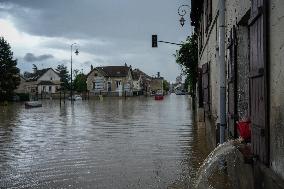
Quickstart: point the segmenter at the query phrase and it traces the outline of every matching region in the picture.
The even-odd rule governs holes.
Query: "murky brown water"
[[[208,153],[205,147],[205,141],[202,134],[192,124],[189,98],[185,96],[169,95],[162,101],[155,101],[151,98],[140,97],[125,99],[105,99],[101,101],[91,101],[75,102],[73,107],[68,102],[60,108],[59,101],[45,101],[42,108],[25,109],[23,104],[16,104],[0,108],[0,188],[113,188],[117,189],[134,188],[150,189],[155,188],[188,188],[197,168]]]

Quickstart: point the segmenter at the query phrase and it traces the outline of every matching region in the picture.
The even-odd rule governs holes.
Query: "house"
[[[164,92],[163,88],[163,84],[164,78],[162,77],[160,77],[160,73],[158,71],[157,77],[152,77],[150,83],[151,90],[151,94],[155,94],[160,92]]]
[[[27,88],[27,82],[25,78],[23,77],[25,76],[19,75],[20,79],[20,83],[14,91],[16,94],[23,93],[21,94],[26,94],[28,93]]]
[[[139,69],[135,69],[132,71],[133,81],[133,92],[136,93],[140,93],[138,92],[142,91],[143,87],[142,89],[142,74],[141,74]]]
[[[90,93],[91,94],[95,95],[102,94],[110,96],[120,96],[125,95],[132,96],[133,94],[133,86],[132,71],[131,66],[123,65],[125,66],[109,66],[99,67],[93,68],[87,76],[87,88]]]
[[[42,95],[40,96],[46,95],[48,96],[55,93],[60,89],[60,85],[61,83],[59,74],[51,68],[47,68],[45,69],[39,70],[35,69],[33,73],[28,73],[27,71],[24,75],[24,76],[26,80],[26,90],[28,93]]]
[[[142,94],[148,95],[146,94],[149,93],[150,89],[150,85],[151,77],[149,76],[145,73],[139,69],[135,69],[132,71],[133,79],[133,91],[141,95]]]
[[[225,25],[222,24],[222,5],[225,0],[193,0],[191,3],[191,22],[194,27],[194,31],[198,36],[198,55],[199,75],[197,100],[198,108],[198,116],[197,120],[205,125],[208,144],[213,148],[220,142],[219,134],[220,130],[225,129],[225,139],[238,137],[236,126],[238,120],[251,119],[251,152],[255,158],[252,168],[245,173],[251,173],[255,181],[249,182],[251,186],[246,188],[283,188],[284,170],[284,163],[283,159],[284,155],[284,85],[280,83],[284,80],[284,47],[284,11],[284,1],[276,0],[247,0],[225,1],[224,7],[225,15]],[[225,103],[225,114],[226,123],[220,127],[221,113],[221,101]],[[220,79],[220,75],[226,75],[224,88]],[[225,66],[224,72],[220,72],[220,66]],[[222,33],[223,27],[225,31],[225,36],[223,40]],[[220,95],[220,93],[225,95],[225,99]],[[222,47],[224,42],[225,48]]]

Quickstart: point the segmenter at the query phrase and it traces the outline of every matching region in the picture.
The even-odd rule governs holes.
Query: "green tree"
[[[63,90],[70,89],[70,85],[69,80],[70,82],[70,76],[66,66],[65,67],[62,63],[61,65],[58,65],[56,69],[57,73],[58,72],[61,79],[61,86]]]
[[[170,85],[168,81],[167,80],[163,80],[163,90],[166,92],[168,92],[170,88]]]
[[[13,53],[9,44],[3,37],[0,37],[0,101],[6,100],[10,100],[12,98],[14,91],[20,83],[20,78],[19,74],[20,74],[19,68],[15,67],[17,66],[17,60],[13,58]]]
[[[194,34],[190,37],[186,40],[186,41],[176,53],[175,58],[176,56],[176,62],[180,65],[181,65],[183,73],[186,75],[185,83],[186,85],[185,87],[189,86],[190,91],[189,91],[192,97],[195,97],[196,90],[196,86],[198,75],[198,45],[197,36],[198,35]]]
[[[84,73],[80,73],[76,75],[74,82],[74,89],[78,92],[83,92],[87,90],[87,85],[86,83],[87,79],[86,75],[82,74]]]

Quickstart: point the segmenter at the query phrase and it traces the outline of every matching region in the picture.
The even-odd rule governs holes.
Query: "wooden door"
[[[236,126],[236,122],[238,118],[237,113],[237,81],[236,77],[237,69],[237,39],[236,28],[234,25],[230,32],[230,37],[229,35],[228,43],[229,57],[227,63],[228,76],[227,80],[228,94],[228,116],[227,120],[228,128],[228,137],[231,138],[235,138],[237,137]]]
[[[250,67],[249,65],[250,73],[250,78],[249,82],[250,86],[250,114],[252,129],[252,146],[253,152],[259,159],[262,163],[268,164],[269,158],[269,145],[268,147],[269,134],[267,112],[267,64],[266,55],[267,51],[266,46],[267,41],[266,40],[266,0],[252,0],[251,17],[249,21],[250,37]]]

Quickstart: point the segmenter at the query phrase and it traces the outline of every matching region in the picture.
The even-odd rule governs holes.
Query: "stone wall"
[[[270,164],[273,170],[280,176],[284,179],[284,83],[283,85],[284,77],[284,10],[284,0],[271,0],[269,8],[269,19],[268,23],[269,27],[269,46],[270,52],[269,56],[270,76],[269,80],[270,88],[269,87],[270,93],[270,160],[271,158]]]

